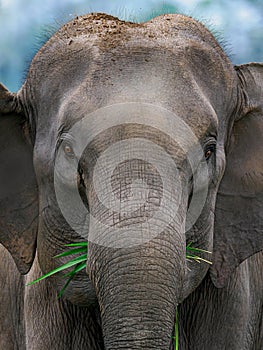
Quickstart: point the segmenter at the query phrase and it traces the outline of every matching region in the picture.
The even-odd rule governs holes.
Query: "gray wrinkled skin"
[[[263,254],[262,142],[263,122],[263,64],[255,63],[234,67],[212,35],[203,25],[189,17],[178,15],[164,15],[142,24],[125,22],[104,14],[90,14],[76,19],[61,28],[39,51],[32,62],[25,83],[17,94],[12,94],[0,84],[0,253],[1,257],[0,278],[0,349],[21,350],[105,350],[174,349],[173,337],[176,308],[178,304],[180,350],[259,350],[263,348]],[[67,261],[52,258],[65,250],[65,244],[89,240],[87,268],[76,275],[60,300],[56,295],[66,281],[61,273],[30,287],[24,285]],[[185,247],[190,241],[194,246],[212,253],[200,253],[201,257],[213,261],[212,265],[186,260]],[[138,240],[145,238],[144,224],[153,219],[157,234],[137,244]],[[121,212],[107,210],[111,191],[124,207]],[[197,218],[192,222],[191,204],[198,193],[206,197],[195,204],[200,210]],[[137,103],[139,112],[151,108],[152,114],[138,113],[139,123],[133,121],[131,103]],[[74,187],[89,213],[83,217],[74,196]],[[110,106],[127,106],[123,114],[118,116],[117,125]],[[71,132],[76,123],[82,123],[80,140]],[[81,138],[91,140],[83,152],[77,148]],[[161,207],[161,200],[171,203],[162,209],[164,214],[156,219],[154,215]],[[145,193],[149,194],[143,207],[135,205]],[[107,168],[112,166],[110,187],[106,185]],[[125,232],[129,232],[130,246],[123,246]],[[60,160],[62,165],[56,183],[56,165]],[[67,209],[76,223],[75,227],[66,216]],[[196,163],[195,170],[189,162],[191,154]],[[196,141],[192,143],[190,128]],[[207,175],[200,172],[203,165]],[[147,160],[141,160],[143,154],[147,155]],[[96,136],[93,130],[102,130]],[[120,158],[125,151],[129,156]],[[103,158],[108,150],[109,158]],[[97,165],[100,160],[102,171]]]

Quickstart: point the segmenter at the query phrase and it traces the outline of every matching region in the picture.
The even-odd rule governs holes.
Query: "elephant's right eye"
[[[215,154],[216,148],[216,144],[214,140],[213,142],[209,142],[208,146],[207,144],[204,150],[204,155],[207,162],[213,154],[214,152]]]
[[[211,156],[213,152],[211,149],[207,149],[209,150],[206,150],[205,155],[206,161],[207,159],[208,161]]]

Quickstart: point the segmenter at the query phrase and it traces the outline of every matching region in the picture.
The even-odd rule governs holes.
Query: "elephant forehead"
[[[209,31],[199,22],[189,17],[180,15],[165,15],[157,17],[146,23],[134,23],[122,21],[117,18],[103,14],[91,14],[82,17],[78,17],[65,25],[54,35],[50,39],[42,48],[35,57],[32,63],[30,72],[33,76],[41,74],[40,70],[46,74],[50,71],[51,74],[67,66],[66,70],[76,67],[83,72],[84,66],[89,67],[93,62],[101,64],[101,58],[104,65],[106,56],[109,63],[119,62],[122,56],[131,56],[136,60],[136,53],[143,53],[145,62],[153,57],[157,60],[159,55],[159,60],[164,60],[168,66],[171,62],[165,58],[169,56],[175,60],[186,63],[190,61],[195,65],[196,61],[202,61],[204,66],[212,72],[209,66],[213,66],[213,71],[221,70],[221,75],[223,78],[222,70],[230,67],[230,63],[223,51]]]
[[[102,107],[118,104],[145,103],[161,107],[170,111],[180,118],[184,120],[201,136],[210,128],[216,129],[218,121],[216,105],[209,94],[212,87],[205,84],[194,74],[191,68],[180,57],[176,57],[169,52],[156,49],[142,48],[138,50],[134,48],[128,52],[123,52],[121,56],[112,59],[112,52],[108,51],[90,64],[88,72],[80,84],[70,90],[64,96],[59,115],[61,123],[69,126],[77,120]],[[169,123],[164,113],[163,117],[158,113],[158,119],[160,123]],[[130,109],[127,104],[127,115]],[[141,115],[142,122],[144,117]]]
[[[57,105],[59,110],[62,102],[69,110],[61,122],[71,118],[73,122],[78,118],[101,107],[116,103],[133,102],[153,103],[164,107],[187,119],[190,124],[197,125],[201,135],[211,122],[217,125],[217,117],[226,115],[225,109],[230,109],[230,96],[234,100],[234,73],[231,65],[224,53],[213,37],[203,25],[189,17],[177,15],[167,15],[158,17],[148,22],[140,24],[121,21],[113,17],[101,14],[91,14],[86,16],[80,17],[62,27],[60,31],[54,35],[40,51],[33,60],[25,88],[30,87],[30,91],[38,102],[38,109],[46,111],[52,100],[52,114]]]

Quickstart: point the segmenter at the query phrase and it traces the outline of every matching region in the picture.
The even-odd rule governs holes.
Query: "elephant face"
[[[77,275],[64,296],[75,304],[90,306],[99,301],[106,347],[119,349],[120,339],[127,339],[132,349],[141,348],[145,340],[151,349],[168,349],[174,321],[176,305],[187,297],[201,282],[208,270],[209,264],[188,262],[185,256],[185,246],[191,242],[196,247],[213,252],[210,274],[215,286],[223,287],[232,272],[243,260],[262,249],[262,154],[259,150],[262,131],[262,64],[251,64],[234,68],[211,34],[199,23],[190,18],[178,15],[164,15],[143,24],[127,23],[106,15],[90,15],[73,20],[60,29],[37,54],[32,63],[25,83],[18,94],[11,94],[2,85],[0,91],[1,183],[5,184],[0,194],[1,220],[1,241],[12,255],[21,273],[27,273],[32,263],[37,245],[39,263],[44,273],[62,263],[51,258],[65,249],[65,244],[85,240],[90,241],[86,276],[84,272]],[[60,276],[51,281],[59,289],[64,282]],[[134,326],[132,333],[129,326],[132,322]]]

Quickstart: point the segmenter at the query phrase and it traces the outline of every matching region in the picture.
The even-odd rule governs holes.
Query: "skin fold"
[[[174,349],[174,327],[177,307],[179,331],[179,349],[184,350],[258,350],[263,348],[263,278],[262,198],[263,64],[258,62],[234,67],[211,33],[198,21],[184,15],[163,15],[141,24],[126,22],[105,14],[87,14],[66,24],[38,51],[31,64],[25,83],[15,95],[0,84],[0,252],[1,256],[0,279],[1,300],[0,317],[0,349],[25,350],[70,349],[109,350]],[[66,262],[68,258],[53,259],[55,255],[65,252],[65,244],[88,241],[87,270],[78,272],[59,300],[56,295],[66,282],[62,272],[29,287],[26,284]],[[202,250],[199,255],[213,264],[186,260],[186,247],[189,243]]]

